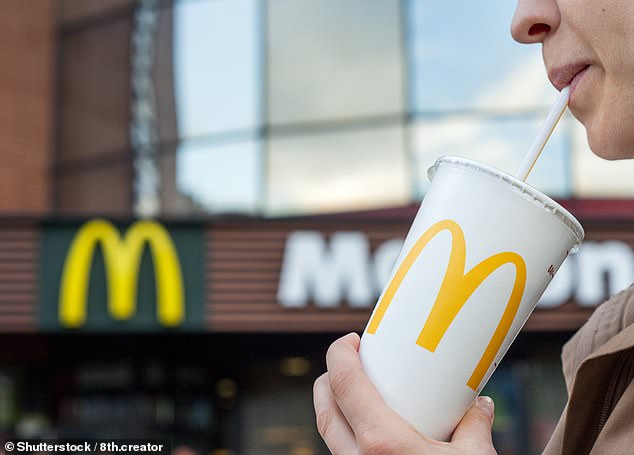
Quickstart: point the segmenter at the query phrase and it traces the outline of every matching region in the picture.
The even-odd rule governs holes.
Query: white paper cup
[[[361,340],[360,354],[365,370],[390,406],[422,433],[439,440],[448,440],[456,426],[485,384],[529,316],[554,274],[568,254],[577,250],[584,235],[582,227],[572,215],[551,199],[516,178],[475,161],[457,157],[441,157],[428,172],[432,183],[411,227],[388,284],[381,295]]]

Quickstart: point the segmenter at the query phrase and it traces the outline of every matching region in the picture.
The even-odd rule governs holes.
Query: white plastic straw
[[[523,181],[527,178],[559,120],[565,111],[569,100],[569,86],[562,89],[555,102],[551,108],[546,119],[540,129],[530,148],[524,158],[521,164],[515,174],[515,177]]]

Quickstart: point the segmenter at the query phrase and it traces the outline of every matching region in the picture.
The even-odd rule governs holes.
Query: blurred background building
[[[325,369],[324,354],[330,342],[346,331],[362,331],[428,185],[426,169],[442,154],[456,154],[477,159],[513,173],[556,95],[547,80],[538,48],[513,44],[508,31],[514,3],[489,0],[456,4],[421,0],[5,0],[0,6],[0,155],[0,435],[87,437],[168,437],[203,454],[327,454],[313,424],[312,383]],[[603,162],[589,151],[583,130],[570,115],[564,117],[528,181],[569,208],[583,222],[588,238],[580,253],[566,262],[486,389],[496,402],[495,440],[500,455],[541,453],[567,397],[558,359],[561,346],[602,300],[629,285],[634,278],[634,162]],[[128,306],[108,303],[115,296],[127,295]],[[115,270],[130,270],[128,288]],[[150,247],[135,249],[134,234]]]

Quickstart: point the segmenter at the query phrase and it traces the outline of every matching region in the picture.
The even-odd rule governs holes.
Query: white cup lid
[[[441,156],[427,171],[430,182],[434,177],[439,167],[448,165],[464,169],[472,170],[495,179],[508,185],[513,190],[517,192],[540,207],[549,212],[565,225],[572,233],[576,239],[576,243],[573,247],[570,252],[574,253],[578,248],[585,235],[582,226],[574,216],[563,207],[552,199],[526,183],[509,174],[499,170],[491,166],[467,158],[456,156]]]

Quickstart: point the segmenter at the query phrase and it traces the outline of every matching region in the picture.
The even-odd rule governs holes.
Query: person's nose
[[[550,34],[556,30],[560,23],[561,18],[557,0],[518,0],[518,2],[511,26],[511,33],[514,39],[521,43],[528,44],[542,42]]]

